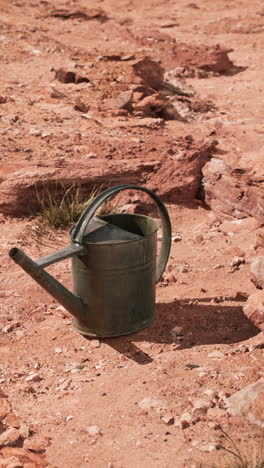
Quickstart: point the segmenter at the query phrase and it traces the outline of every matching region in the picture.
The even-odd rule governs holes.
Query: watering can
[[[155,286],[164,271],[170,253],[171,239],[171,226],[168,213],[164,205],[156,194],[146,188],[133,185],[119,185],[108,189],[97,196],[84,211],[76,224],[70,231],[71,245],[56,252],[34,261],[18,248],[12,248],[9,252],[9,256],[54,298],[73,315],[73,326],[80,334],[95,337],[113,337],[132,333],[144,328],[155,318]],[[98,217],[94,215],[98,209],[108,198],[121,191],[131,189],[146,192],[156,202],[161,220],[162,228],[162,241],[158,261],[157,257],[157,237],[158,225],[151,217],[134,214],[111,214]],[[71,257],[72,263],[73,294],[43,269],[47,266]]]

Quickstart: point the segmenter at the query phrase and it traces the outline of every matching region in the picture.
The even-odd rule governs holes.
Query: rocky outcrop
[[[232,170],[223,160],[217,158],[213,158],[202,168],[203,178],[203,183],[205,195],[205,201],[211,208],[214,211],[227,216],[240,219],[249,216],[255,218],[260,224],[264,224],[264,187],[259,183],[253,183],[249,175],[245,170],[235,169]]]
[[[144,87],[150,88],[152,90],[159,90],[163,82],[164,76],[164,71],[162,67],[157,62],[146,57],[144,59],[136,61],[132,66],[133,72],[138,79],[137,81]]]
[[[24,161],[15,165],[5,164],[2,171],[3,177],[0,186],[0,210],[3,214],[16,216],[32,214],[38,206],[37,194],[42,191],[52,194],[61,186],[66,189],[74,185],[78,186],[83,194],[88,196],[94,188],[102,189],[108,186],[129,183],[140,185],[145,185],[152,190],[157,190],[159,195],[166,201],[177,203],[191,203],[196,196],[201,186],[202,175],[201,170],[205,163],[209,160],[217,145],[217,141],[201,141],[197,142],[191,137],[177,139],[177,152],[168,156],[165,160],[159,155],[155,161],[146,161],[139,159],[132,159],[113,160],[105,158],[99,158],[92,154],[87,156],[86,162],[83,158],[75,165],[63,159],[57,160],[47,160],[43,163],[28,161]]]
[[[98,159],[92,159],[92,163],[84,162],[79,162],[75,166],[70,162],[62,161],[46,160],[44,164],[30,163],[28,162],[25,168],[25,162],[14,166],[7,164],[2,168],[3,180],[0,186],[0,210],[3,214],[20,216],[32,213],[38,204],[37,193],[41,192],[43,189],[51,194],[62,184],[66,189],[75,184],[81,188],[84,194],[88,194],[95,188],[121,184],[126,183],[133,183],[139,185],[143,184],[149,171],[153,171],[157,164],[157,161],[151,161],[147,162],[131,159],[120,162],[96,158]]]
[[[244,417],[251,422],[264,428],[264,379],[261,379],[249,385],[234,394],[226,400],[227,406],[227,410],[229,414],[236,416],[240,416]]]
[[[249,297],[246,303],[243,308],[243,310],[248,319],[258,328],[262,331],[264,332],[264,291],[259,291],[249,296]]]
[[[193,201],[197,196],[201,186],[202,176],[202,168],[211,157],[215,150],[217,145],[217,141],[195,142],[191,136],[177,140],[178,149],[178,153],[162,161],[161,165],[154,174],[148,175],[147,180],[148,188],[157,189],[160,195],[162,195],[165,201],[177,203],[187,203]]]
[[[38,443],[29,429],[13,411],[9,402],[0,391],[0,466],[4,468],[24,468],[22,467],[42,468],[46,467],[48,464],[45,457],[45,451],[48,445],[49,445],[47,441],[38,441]]]
[[[107,17],[104,11],[100,8],[91,8],[89,9],[85,8],[82,8],[78,9],[53,9],[49,11],[48,16],[64,19],[62,20],[74,19],[78,18],[76,19],[87,21],[87,20],[96,19],[102,22],[106,21]]]
[[[264,257],[260,256],[255,259],[251,264],[250,269],[251,276],[251,280],[258,289],[264,289]]]
[[[183,77],[178,75],[177,68],[165,72],[159,63],[147,57],[139,60],[134,60],[132,64],[128,68],[126,78],[120,80],[126,82],[129,89],[107,99],[105,99],[103,105],[104,111],[111,110],[125,110],[141,118],[149,117],[154,118],[161,118],[165,120],[176,120],[185,122],[196,119],[198,114],[209,112],[214,107],[211,102],[199,98],[191,86],[187,86]],[[123,114],[118,112],[110,114],[116,116]]]

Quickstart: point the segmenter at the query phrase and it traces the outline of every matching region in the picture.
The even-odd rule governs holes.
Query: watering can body
[[[147,189],[135,186],[125,185],[110,188],[98,196],[87,208],[70,232],[71,240],[71,246],[34,262],[17,248],[11,250],[9,255],[16,262],[67,309],[73,316],[73,326],[80,334],[99,337],[112,337],[132,333],[144,328],[155,318],[155,296],[156,282],[160,277],[166,265],[170,250],[171,234],[170,220],[166,208],[155,194]],[[152,196],[157,203],[162,223],[163,236],[160,253],[157,262],[157,237],[158,225],[151,217],[134,214],[115,214],[98,217],[93,216],[100,205],[113,194],[126,189],[143,190]],[[72,271],[73,292],[69,291],[43,269],[50,264],[71,257]]]

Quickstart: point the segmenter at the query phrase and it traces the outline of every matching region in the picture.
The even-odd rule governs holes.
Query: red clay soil
[[[263,5],[261,0],[246,1],[204,0],[193,2],[119,0],[59,1],[0,0],[1,53],[0,112],[1,167],[0,171],[1,297],[0,335],[1,347],[0,380],[0,467],[105,468],[144,468],[150,464],[156,468],[226,467],[233,460],[226,434],[235,442],[243,456],[252,457],[253,451],[260,452],[263,427],[227,411],[227,398],[263,377],[263,334],[244,316],[243,307],[248,296],[257,290],[250,280],[250,263],[256,256],[264,255],[263,154]],[[68,230],[56,230],[45,227],[36,215],[37,195],[44,187],[52,193],[61,182],[67,188],[76,183],[85,197],[95,187],[105,187],[121,183],[134,183],[155,190],[167,206],[172,222],[172,249],[166,271],[156,290],[156,318],[148,328],[128,336],[109,339],[86,339],[71,328],[71,315],[8,258],[8,250],[16,245],[35,259],[69,245]],[[157,216],[147,198],[133,192],[119,198],[125,210]],[[68,260],[51,266],[47,270],[71,289],[71,268]],[[258,413],[263,407],[263,394],[256,397]]]

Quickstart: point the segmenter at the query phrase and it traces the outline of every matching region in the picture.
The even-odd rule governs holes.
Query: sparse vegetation
[[[264,432],[263,428],[254,428],[254,435],[252,432],[252,426],[249,425],[249,433],[247,443],[236,442],[233,436],[230,434],[220,426],[218,426],[219,431],[220,431],[217,442],[217,448],[220,453],[222,452],[218,463],[202,462],[192,466],[199,468],[264,468]],[[226,456],[223,456],[223,450]]]
[[[260,429],[260,433],[254,435],[254,439],[249,437],[246,447],[244,445],[236,443],[233,437],[226,432],[221,426],[220,429],[219,443],[218,448],[223,450],[229,454],[230,461],[229,461],[224,465],[224,468],[264,468],[264,433],[263,429]],[[217,466],[212,467],[217,468]]]
[[[258,439],[250,440],[248,444],[246,450],[236,444],[233,438],[221,428],[222,441],[218,447],[229,453],[232,459],[224,468],[264,468],[264,435],[263,431]]]
[[[60,182],[55,185],[52,189],[48,186],[43,184],[41,188],[36,187],[36,194],[39,208],[38,209],[38,214],[41,218],[43,223],[55,229],[68,227],[77,221],[84,210],[102,190],[102,188],[93,188],[89,195],[85,197],[84,196],[79,185],[74,184],[67,188],[64,184]],[[108,201],[99,208],[98,214],[105,214],[117,211],[117,206],[110,202],[112,201]]]

